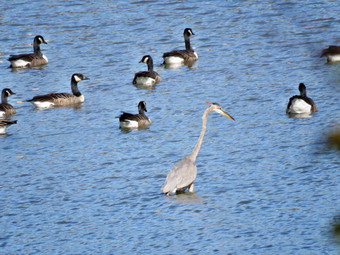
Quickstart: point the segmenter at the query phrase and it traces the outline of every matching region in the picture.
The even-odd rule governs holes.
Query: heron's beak
[[[231,119],[231,120],[235,120],[232,116],[225,111],[221,109],[214,109],[214,111]],[[214,104],[219,105],[216,103],[214,103],[207,101],[206,104]]]
[[[218,114],[219,113],[231,119],[231,120],[235,120],[231,115],[226,112],[222,110],[217,109],[215,110]]]

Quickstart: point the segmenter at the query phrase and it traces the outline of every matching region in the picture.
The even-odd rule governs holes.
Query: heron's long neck
[[[186,50],[192,50],[190,43],[190,37],[186,35],[184,35],[185,46]]]
[[[77,97],[81,96],[81,92],[79,91],[77,83],[72,76],[71,83],[71,87],[73,95],[77,96]]]
[[[148,71],[153,71],[153,60],[151,59],[149,59],[147,63],[148,69]]]
[[[210,110],[208,107],[203,114],[202,119],[202,128],[200,134],[200,135],[196,144],[191,154],[190,155],[190,159],[191,157],[192,161],[195,161],[200,150],[203,140],[206,130],[207,119],[209,112],[210,114]]]
[[[7,103],[7,97],[4,92],[3,94],[2,92],[1,97],[1,103]]]

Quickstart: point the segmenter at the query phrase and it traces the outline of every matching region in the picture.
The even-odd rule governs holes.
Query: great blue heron
[[[197,142],[194,148],[191,153],[187,155],[176,164],[168,174],[165,182],[161,189],[164,193],[168,195],[184,191],[189,188],[189,192],[194,192],[194,185],[193,183],[196,177],[197,173],[197,169],[195,164],[196,158],[198,154],[201,147],[206,130],[207,117],[210,112],[214,111],[227,117],[233,120],[235,119],[221,108],[221,107],[218,103],[214,103],[206,102],[211,105],[204,111],[202,118],[202,128]]]
[[[329,46],[329,47],[323,50],[321,56],[322,58],[323,56],[327,57],[327,62],[336,62],[340,61],[340,46]]]
[[[194,34],[191,28],[185,28],[183,33],[185,44],[185,50],[176,50],[169,52],[167,52],[163,54],[164,64],[168,65],[177,64],[181,64],[189,62],[189,63],[197,60],[198,56],[196,52],[191,48],[190,41],[190,36]]]
[[[306,88],[307,87],[303,84],[305,83],[300,83],[299,86],[300,95],[296,95],[290,98],[286,109],[286,113],[291,114],[309,114],[317,111],[317,107],[313,100],[311,98],[307,97]]]
[[[151,120],[146,116],[145,112],[147,112],[146,106],[146,102],[144,101],[140,101],[138,105],[138,109],[139,113],[137,114],[133,114],[124,112],[119,116],[118,116],[120,123],[120,128],[130,129],[133,128],[138,128],[145,127],[151,124]]]
[[[150,86],[152,86],[161,81],[161,79],[158,73],[153,70],[153,60],[151,56],[150,55],[146,55],[141,59],[140,63],[146,63],[148,67],[148,71],[141,71],[136,73],[135,75],[132,83],[135,85]]]
[[[26,102],[30,102],[39,108],[47,108],[57,106],[68,106],[82,103],[85,101],[85,97],[81,93],[78,88],[78,82],[82,80],[89,80],[89,78],[84,75],[79,73],[76,73],[71,76],[71,86],[72,94],[68,93],[52,93],[44,95],[35,96],[31,99]]]
[[[15,94],[11,89],[7,88],[6,88],[2,90],[1,96],[0,113],[0,117],[11,115],[16,113],[16,111],[14,107],[10,104],[8,102],[7,97],[8,97]]]

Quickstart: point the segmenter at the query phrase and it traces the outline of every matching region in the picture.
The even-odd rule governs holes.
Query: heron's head
[[[219,103],[206,102],[206,104],[209,104],[210,106],[211,111],[214,111],[229,118],[233,120],[235,120],[232,116],[222,109],[221,105],[217,104]]]

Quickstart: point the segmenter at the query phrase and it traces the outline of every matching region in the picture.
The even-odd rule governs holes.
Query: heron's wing
[[[163,186],[162,189],[164,193],[173,192],[174,190],[184,188],[191,184],[196,178],[197,173],[197,169],[195,163],[187,156],[181,160],[177,163],[175,165],[169,173]]]

